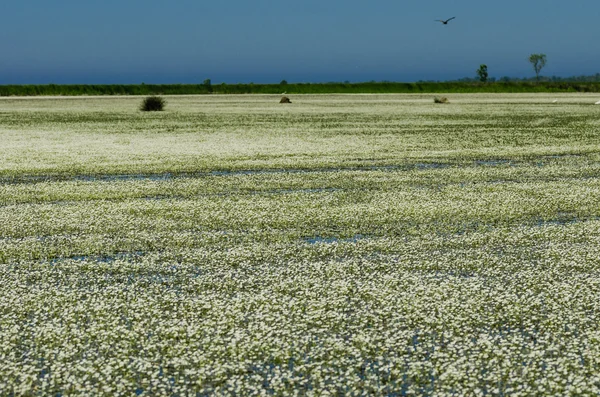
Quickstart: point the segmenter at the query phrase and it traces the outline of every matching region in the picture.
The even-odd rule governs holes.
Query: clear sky
[[[0,4],[0,84],[90,83],[199,83],[209,78],[215,83],[256,82],[276,83],[283,79],[290,82],[447,80],[474,76],[481,62],[487,64],[490,76],[530,77],[535,74],[527,59],[531,53],[546,53],[548,62],[541,75],[565,76],[600,73],[600,0],[506,0],[502,1],[468,0],[183,0],[3,0]],[[445,26],[433,20],[457,16]]]

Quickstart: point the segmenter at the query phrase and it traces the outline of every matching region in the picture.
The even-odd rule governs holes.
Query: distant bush
[[[435,103],[449,103],[448,99],[445,97],[435,97],[434,100]]]
[[[166,103],[166,102],[162,97],[158,96],[149,96],[144,99],[140,107],[140,110],[145,111],[161,111],[163,110]]]

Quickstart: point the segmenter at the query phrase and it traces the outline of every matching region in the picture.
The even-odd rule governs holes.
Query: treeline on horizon
[[[100,85],[94,84],[77,84],[61,85],[57,84],[35,85],[0,85],[0,96],[69,96],[92,95],[186,95],[209,94],[325,94],[342,93],[485,93],[559,92],[600,92],[600,81],[497,81],[484,83],[469,81],[436,82],[424,81],[411,83],[391,82],[369,82],[351,83],[347,82],[311,83],[288,83],[284,81],[278,84],[256,84],[252,83],[244,84],[211,84],[208,80],[201,84],[133,84],[129,85],[113,84]]]

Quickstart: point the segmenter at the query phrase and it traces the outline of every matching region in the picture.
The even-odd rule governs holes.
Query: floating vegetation
[[[486,160],[479,160],[475,161],[475,164],[481,166],[494,166],[511,165],[511,163],[509,160],[505,160],[501,159],[499,160],[490,159]]]
[[[600,145],[597,141],[597,113],[586,97],[575,95],[548,108],[549,95],[456,95],[453,106],[435,106],[428,95],[303,96],[291,106],[281,106],[270,96],[169,97],[170,112],[137,112],[137,98],[54,98],[2,99],[3,121],[0,131],[0,390],[0,395],[382,395],[600,395]]]
[[[346,238],[334,237],[323,237],[319,236],[309,237],[305,238],[305,241],[310,244],[320,244],[343,243],[354,243],[367,237],[360,234],[350,237]]]

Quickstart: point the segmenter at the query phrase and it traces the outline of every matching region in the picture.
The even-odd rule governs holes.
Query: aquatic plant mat
[[[600,118],[594,97],[582,94],[454,95],[449,106],[435,105],[429,95],[296,95],[292,107],[278,105],[278,96],[167,96],[169,107],[163,112],[139,112],[139,97],[1,98],[0,108],[0,395],[74,396],[103,395],[339,395],[598,395],[600,389]]]

